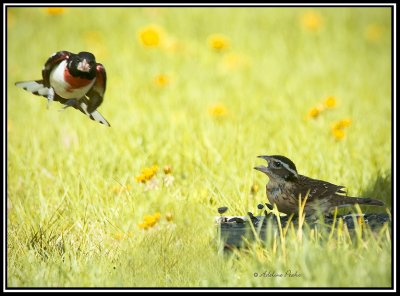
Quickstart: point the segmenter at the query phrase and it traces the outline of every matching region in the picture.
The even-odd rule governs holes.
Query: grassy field
[[[300,174],[347,186],[350,195],[376,198],[385,201],[387,208],[365,208],[367,212],[391,212],[391,8],[75,8],[57,9],[35,8],[7,8],[7,287],[384,287],[391,286],[391,230],[389,226],[374,234],[362,226],[353,237],[344,229],[328,233],[306,229],[302,232],[291,226],[284,232],[272,232],[267,241],[250,243],[247,249],[223,255],[218,244],[214,219],[220,206],[230,207],[226,215],[244,215],[266,200],[264,186],[269,179],[252,168],[263,162],[255,157],[264,154],[281,154],[293,160]],[[58,50],[91,51],[106,68],[108,77],[105,99],[99,110],[111,124],[111,129],[90,120],[72,108],[59,112],[61,105],[55,102],[46,110],[46,100],[14,87],[14,82],[41,78],[41,69],[49,56]],[[301,276],[263,277],[253,275],[265,272],[288,273]]]

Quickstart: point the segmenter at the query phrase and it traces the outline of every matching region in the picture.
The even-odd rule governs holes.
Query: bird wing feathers
[[[87,96],[89,99],[87,110],[89,113],[93,113],[101,104],[102,103],[106,87],[106,73],[105,69],[103,65],[99,63],[97,63],[96,68],[96,80],[92,88],[91,88],[87,94]]]
[[[105,125],[110,126],[107,120],[96,110],[100,105],[102,103],[106,87],[106,71],[102,64],[98,63],[96,67],[96,82],[86,95],[86,97],[72,104],[70,100],[64,98],[56,94],[52,89],[50,83],[50,74],[54,67],[64,60],[68,59],[71,54],[69,51],[59,51],[51,56],[46,62],[42,72],[43,80],[25,81],[15,83],[16,86],[24,89],[29,92],[33,93],[35,95],[42,96],[49,99],[49,93],[53,98],[53,100],[59,102],[67,107],[70,106],[80,111],[86,115],[91,119]]]
[[[70,52],[66,51],[59,51],[52,55],[46,62],[44,67],[42,71],[43,83],[45,87],[50,87],[50,74],[54,67],[64,60],[68,59],[71,54]]]
[[[315,200],[328,196],[335,195],[341,195],[346,196],[346,190],[344,186],[337,185],[324,181],[310,178],[305,176],[299,175],[298,185],[295,193],[295,197],[298,198],[300,194],[303,199],[308,193],[308,201]]]

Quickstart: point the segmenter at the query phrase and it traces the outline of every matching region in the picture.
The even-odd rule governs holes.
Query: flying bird
[[[272,205],[276,205],[278,210],[289,215],[293,213],[297,215],[299,208],[299,196],[303,201],[307,195],[304,211],[307,216],[312,216],[319,213],[328,214],[336,208],[350,206],[355,204],[383,206],[385,204],[377,199],[353,197],[348,196],[344,186],[337,185],[324,181],[312,178],[298,174],[295,164],[291,160],[284,156],[276,155],[271,156],[257,156],[268,162],[268,166],[256,166],[255,169],[264,173],[269,177],[269,181],[266,186],[266,191],[268,198]]]
[[[51,56],[46,62],[42,71],[42,80],[23,81],[15,83],[16,86],[24,89],[36,95],[45,97],[48,101],[48,105],[53,101],[57,101],[64,105],[64,109],[68,107],[72,107],[80,111],[86,115],[91,119],[105,125],[110,126],[108,122],[96,109],[102,104],[106,87],[106,72],[104,67],[101,63],[97,63],[94,55],[89,52],[80,52],[76,54],[66,51],[59,51]]]

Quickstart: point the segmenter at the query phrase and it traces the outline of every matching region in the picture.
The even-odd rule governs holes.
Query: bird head
[[[67,63],[67,67],[69,71],[74,77],[78,77],[86,79],[93,79],[96,75],[96,61],[95,57],[92,53],[88,52],[80,52],[77,54],[72,54],[69,58]]]
[[[292,181],[297,180],[298,176],[297,170],[295,164],[291,160],[284,156],[276,155],[269,156],[263,155],[265,156],[257,156],[260,158],[264,159],[268,162],[268,166],[259,165],[253,168],[264,173],[271,179],[279,181],[279,180]]]

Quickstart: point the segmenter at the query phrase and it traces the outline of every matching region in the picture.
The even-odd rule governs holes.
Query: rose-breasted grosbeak
[[[295,164],[289,159],[283,156],[277,155],[271,156],[257,156],[268,161],[268,168],[262,165],[253,168],[264,173],[269,177],[269,182],[266,186],[266,191],[268,198],[272,205],[276,204],[279,211],[289,215],[298,213],[299,195],[303,201],[307,195],[304,211],[307,216],[311,216],[319,213],[328,214],[337,207],[344,207],[356,204],[384,206],[384,202],[369,198],[360,198],[347,196],[344,186],[339,186],[325,181],[314,179],[298,174]]]
[[[104,117],[96,110],[102,103],[106,86],[106,72],[104,67],[101,63],[96,63],[95,56],[89,52],[80,52],[76,54],[66,51],[59,51],[51,56],[46,62],[42,71],[42,80],[38,80],[21,82],[17,82],[16,86],[24,89],[36,95],[43,96],[48,99],[48,104],[52,101],[58,101],[67,107],[73,107],[81,111],[92,119],[108,126],[111,126]]]

